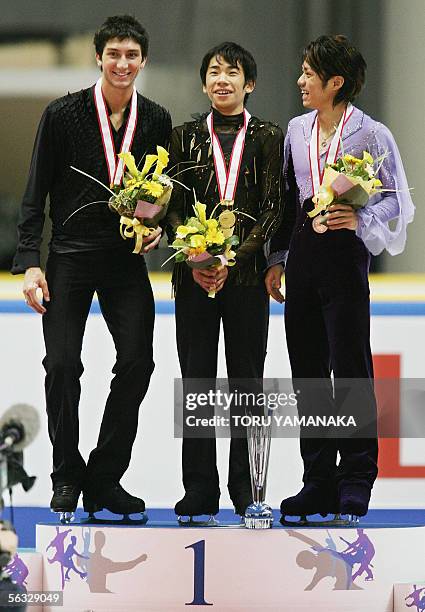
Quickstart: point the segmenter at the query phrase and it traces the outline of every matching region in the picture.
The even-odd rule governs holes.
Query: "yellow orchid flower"
[[[236,257],[236,252],[232,250],[231,246],[229,245],[228,245],[225,250],[224,255],[228,262],[228,265],[232,266],[233,264],[234,266],[234,262],[231,261]]]
[[[120,153],[119,152],[118,157],[123,160],[124,163],[127,167],[128,172],[135,178],[137,178],[139,174],[135,161],[134,157],[130,152],[126,152],[124,153]]]
[[[206,205],[199,202],[196,202],[194,206],[195,213],[199,220],[203,225],[207,225],[206,214]]]
[[[145,159],[145,162],[140,174],[141,174],[141,178],[144,178],[148,173],[152,166],[155,162],[157,158],[157,156],[152,154],[153,155],[147,155]]]
[[[153,196],[153,197],[157,198],[161,196],[163,192],[163,187],[160,183],[153,181],[145,181],[143,184],[143,188],[148,194]]]
[[[168,165],[169,159],[169,155],[167,151],[167,150],[160,146],[157,146],[157,162],[155,170],[153,174],[153,178],[158,178],[159,175],[162,174],[163,169]]]
[[[365,151],[363,151],[363,161],[367,162],[368,164],[373,165],[373,158],[369,152]]]
[[[177,227],[176,233],[176,237],[179,238],[185,238],[189,235],[198,233],[199,230],[193,226],[185,225],[181,225]]]
[[[206,241],[204,236],[199,234],[195,234],[190,237],[190,248],[201,249],[203,250],[199,252],[202,252],[206,250]]]
[[[207,229],[214,229],[218,227],[218,223],[217,219],[211,218],[207,220],[206,219],[206,223]]]

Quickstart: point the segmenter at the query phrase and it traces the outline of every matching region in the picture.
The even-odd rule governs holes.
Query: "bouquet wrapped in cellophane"
[[[186,220],[184,224],[177,227],[176,232],[176,238],[170,246],[177,251],[170,259],[175,258],[176,262],[185,262],[192,268],[203,269],[220,265],[231,266],[235,264],[235,253],[232,249],[239,244],[239,238],[233,234],[235,222],[235,213],[230,210],[224,210],[218,217],[214,219],[215,208],[210,218],[206,219],[206,205],[196,201],[193,207],[194,215]],[[208,297],[215,298],[215,290],[208,292]]]
[[[122,159],[126,167],[126,171],[123,177],[122,185],[113,185],[111,190],[96,178],[72,166],[71,168],[103,186],[111,195],[110,199],[106,202],[111,210],[117,212],[120,216],[120,232],[123,239],[135,238],[135,246],[133,253],[139,254],[143,246],[143,238],[153,232],[160,221],[166,214],[173,187],[173,179],[162,172],[168,164],[169,158],[168,152],[162,146],[157,146],[157,155],[151,154],[146,156],[143,167],[140,171],[136,165],[135,160],[131,152],[119,153],[118,157]],[[87,206],[101,202],[90,202],[76,210],[66,219],[65,223],[75,214]],[[155,163],[154,172],[149,172]]]
[[[173,187],[172,180],[163,171],[168,163],[168,153],[163,147],[157,146],[157,155],[147,155],[142,170],[138,170],[133,156],[130,152],[118,154],[126,165],[127,170],[123,178],[123,184],[109,200],[109,207],[121,215],[120,222],[120,228],[121,236],[125,239],[134,237],[136,241],[133,253],[139,254],[143,245],[143,237],[148,235],[157,227],[160,220],[165,216]],[[150,173],[151,168],[156,163],[154,171]]]
[[[314,209],[308,213],[308,217],[315,217],[320,214],[323,216],[322,223],[326,223],[326,214],[332,204],[348,204],[356,210],[365,206],[372,195],[385,190],[381,189],[382,183],[376,176],[386,155],[385,154],[374,160],[368,151],[363,151],[363,158],[360,159],[348,154],[344,154],[333,164],[326,164],[321,185],[317,194],[313,197]]]

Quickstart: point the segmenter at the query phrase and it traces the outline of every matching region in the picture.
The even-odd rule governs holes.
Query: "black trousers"
[[[352,407],[363,422],[368,423],[366,436],[313,438],[302,431],[300,443],[304,469],[303,482],[314,480],[337,483],[354,482],[371,487],[377,475],[376,403],[373,386],[373,368],[370,344],[370,310],[368,276],[370,254],[362,242],[351,230],[328,231],[323,234],[314,233],[310,219],[298,224],[293,236],[285,273],[286,289],[285,324],[288,349],[294,383],[301,391],[298,398],[299,414],[337,414],[346,401],[346,382],[342,383],[339,379],[353,379],[348,408]],[[331,380],[331,371],[334,376],[334,389]],[[337,453],[341,460],[337,466]],[[312,379],[308,385],[306,379]]]
[[[47,264],[46,274],[51,300],[45,304],[47,311],[43,317],[43,327],[46,350],[46,356],[43,362],[46,372],[45,387],[49,434],[53,447],[53,485],[60,483],[73,483],[93,489],[105,483],[117,483],[128,467],[137,428],[139,407],[146,393],[154,367],[152,349],[154,318],[154,304],[152,291],[143,257],[134,255],[124,248],[64,254],[50,253]],[[102,314],[113,339],[116,351],[116,358],[110,390],[106,403],[96,448],[91,452],[87,466],[79,451],[79,429],[78,408],[80,397],[80,378],[83,372],[81,353],[84,331],[93,295],[96,290]]]
[[[262,379],[266,352],[269,314],[269,300],[263,284],[259,286],[243,286],[226,283],[214,299],[208,297],[207,293],[193,281],[192,275],[186,275],[176,294],[176,331],[179,360],[183,379],[215,379],[217,374],[217,364],[220,323],[223,323],[226,363],[230,391],[233,379],[244,379],[248,382]],[[212,496],[219,493],[219,480],[216,462],[216,443],[213,431],[210,437],[195,438],[183,436],[182,470],[185,490],[197,490]],[[246,436],[241,436],[239,431],[238,437],[232,437],[230,445],[228,489],[233,500],[240,492],[250,490],[250,471]]]

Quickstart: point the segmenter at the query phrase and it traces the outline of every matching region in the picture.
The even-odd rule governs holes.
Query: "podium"
[[[423,552],[425,548],[425,527],[373,526],[354,528],[287,528],[276,526],[269,530],[247,530],[237,525],[205,528],[176,526],[170,523],[149,523],[144,526],[62,524],[37,524],[36,543],[37,551],[43,558],[43,591],[63,591],[63,610],[68,612],[92,610],[96,612],[149,611],[162,610],[168,612],[207,609],[222,611],[257,612],[261,611],[276,612],[302,610],[392,612],[394,584],[405,582],[409,584],[424,577]],[[46,605],[43,609],[54,612],[56,608]]]

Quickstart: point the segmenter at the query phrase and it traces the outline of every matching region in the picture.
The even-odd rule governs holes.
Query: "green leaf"
[[[203,234],[207,231],[206,230],[205,226],[196,218],[198,217],[190,217],[190,218],[186,220],[185,225],[189,225],[197,228],[199,232],[199,233]]]
[[[183,239],[177,238],[173,241],[172,246],[174,248],[178,248],[178,249],[187,247],[188,246],[186,242]]]
[[[239,245],[239,238],[237,235],[233,235],[225,239],[225,245],[235,246]]]

